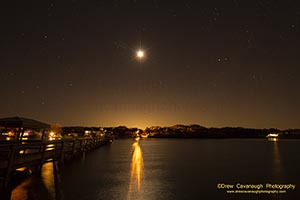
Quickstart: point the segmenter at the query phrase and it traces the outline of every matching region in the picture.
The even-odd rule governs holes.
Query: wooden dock
[[[43,164],[49,162],[56,162],[61,163],[85,152],[94,149],[103,145],[111,142],[111,138],[92,137],[94,138],[89,137],[87,138],[74,138],[61,140],[47,141],[21,141],[0,143],[0,182],[1,184],[0,193],[10,190],[11,180],[13,174],[16,170],[21,168],[26,169],[33,169],[36,173],[40,173]]]

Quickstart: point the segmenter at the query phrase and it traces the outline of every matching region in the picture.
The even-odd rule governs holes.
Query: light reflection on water
[[[31,176],[24,181],[15,188],[13,190],[11,194],[11,199],[14,200],[20,200],[18,199],[27,200],[44,199],[53,200],[58,199],[56,196],[55,179],[54,175],[55,177],[54,167],[52,162],[51,162],[44,164],[42,167],[41,176],[36,175],[32,176]]]
[[[281,160],[279,152],[279,148],[278,139],[274,138],[276,139],[272,140],[273,144],[273,157],[274,167],[274,171],[277,175],[278,174],[281,172]]]
[[[131,172],[129,188],[128,193],[128,199],[132,199],[131,198],[132,193],[137,192],[139,192],[141,188],[141,183],[143,176],[144,165],[143,164],[143,155],[141,147],[139,145],[138,141],[137,141],[132,145],[133,151],[131,162]]]
[[[273,163],[272,170],[273,168],[274,177],[276,177],[280,176],[282,170],[282,166],[281,161],[279,149],[279,139],[277,138],[268,138],[268,141],[272,143],[272,157]]]
[[[46,188],[49,192],[50,196],[51,194],[52,199],[56,199],[55,194],[55,185],[54,174],[53,163],[51,162],[43,165],[41,174],[42,178],[42,180]]]

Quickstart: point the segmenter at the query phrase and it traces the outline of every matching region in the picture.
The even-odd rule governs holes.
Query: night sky
[[[137,0],[66,0],[60,1],[40,0],[30,1],[7,1],[1,3],[0,60],[0,117],[22,116],[50,123],[58,122],[65,126],[70,125],[97,126],[114,126],[123,125],[143,128],[154,125],[167,126],[178,124],[198,124],[208,127],[238,126],[260,128],[300,128],[300,2],[289,0],[191,0],[187,1]],[[135,52],[141,48],[145,53],[145,58],[138,59]]]

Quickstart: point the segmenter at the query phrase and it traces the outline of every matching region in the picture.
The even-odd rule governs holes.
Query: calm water
[[[151,139],[141,140],[137,143],[134,139],[115,140],[110,146],[106,146],[89,153],[65,165],[61,171],[60,182],[56,188],[60,188],[60,195],[65,199],[102,199],[106,200],[115,199],[160,199],[164,200],[179,199],[210,199],[214,198],[223,199],[297,199],[300,195],[300,157],[299,140],[291,140],[269,141],[261,139],[245,140],[235,139],[217,140],[185,139]],[[220,183],[230,184],[234,185],[238,183],[247,184],[296,184],[295,190],[287,189],[285,194],[228,194],[225,189],[218,189],[216,185]],[[55,197],[53,186],[53,176],[49,175],[50,169],[44,171],[43,182],[51,198]]]

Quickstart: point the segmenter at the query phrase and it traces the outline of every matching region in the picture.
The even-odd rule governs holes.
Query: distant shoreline
[[[272,128],[268,129],[259,129],[249,128],[235,127],[213,128],[208,128],[198,125],[177,125],[169,127],[160,127],[156,126],[147,128],[143,130],[135,128],[128,128],[124,126],[115,127],[109,129],[117,139],[118,138],[136,137],[144,134],[151,138],[181,138],[186,139],[190,138],[205,139],[225,139],[236,138],[241,139],[262,138],[266,139],[269,134],[273,135],[275,134],[277,139],[300,139],[300,129],[295,129],[281,130]]]

